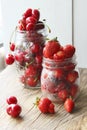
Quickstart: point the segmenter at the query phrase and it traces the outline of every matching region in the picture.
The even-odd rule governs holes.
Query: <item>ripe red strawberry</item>
[[[78,86],[74,84],[70,87],[70,96],[75,97],[78,91]]]
[[[63,69],[59,68],[60,69],[56,69],[54,72],[54,77],[59,79],[59,80],[63,78],[64,77],[64,73]]]
[[[55,52],[56,53],[59,51],[60,47],[60,45],[58,41],[56,40],[58,39],[52,39],[54,40],[49,40],[46,44],[43,50],[43,56],[46,58],[52,58]]]
[[[73,70],[74,71],[71,71],[68,73],[66,78],[68,82],[69,81],[70,83],[74,83],[78,77],[79,76],[77,71]]]
[[[63,101],[64,101],[68,98],[69,94],[67,90],[65,89],[62,90],[58,92],[58,97]]]
[[[63,47],[63,49],[66,55],[66,58],[70,58],[74,55],[75,51],[75,47],[73,45],[67,44],[67,45]]]
[[[67,71],[71,71],[75,69],[76,64],[71,62],[67,63],[64,67],[64,70]]]
[[[65,52],[63,51],[59,51],[53,55],[53,59],[56,60],[64,60],[65,58]]]
[[[54,113],[55,112],[54,108],[54,104],[52,102],[49,98],[40,98],[42,99],[38,98],[37,97],[36,104],[41,112],[44,113]]]
[[[75,106],[75,104],[73,100],[69,98],[67,98],[64,104],[64,107],[67,112],[71,113]]]

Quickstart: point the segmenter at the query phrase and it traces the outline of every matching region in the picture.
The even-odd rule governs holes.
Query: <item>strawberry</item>
[[[53,55],[53,59],[56,60],[64,60],[65,58],[65,52],[63,51],[59,51]]]
[[[74,83],[78,77],[78,72],[74,70],[72,71],[71,71],[68,73],[66,78],[68,82],[69,81],[70,83]]]
[[[67,100],[66,99],[69,95],[67,90],[65,89],[62,90],[58,92],[58,97],[63,101]]]
[[[67,71],[71,71],[75,69],[76,64],[71,62],[67,63],[69,64],[64,65],[64,70]]]
[[[46,113],[52,113],[53,114],[55,112],[54,107],[54,105],[50,99],[45,97],[46,98],[40,98],[42,99],[38,98],[37,97],[36,101],[35,105],[37,105],[40,111],[45,114]]]
[[[68,44],[64,46],[63,49],[66,55],[66,58],[70,58],[74,55],[75,51],[75,47],[73,45],[69,44]]]
[[[51,58],[52,60],[52,56],[55,54],[53,53],[57,53],[58,50],[59,52],[60,47],[60,43],[56,40],[58,39],[55,39],[51,40],[47,41],[47,42],[43,50],[43,56],[46,58]]]
[[[64,107],[67,112],[71,113],[74,108],[75,104],[73,100],[71,98],[67,98],[64,104]]]
[[[64,77],[64,73],[63,69],[59,68],[55,70],[54,73],[54,77],[60,79],[62,79]]]
[[[78,86],[74,84],[70,87],[70,96],[75,97],[78,91]]]

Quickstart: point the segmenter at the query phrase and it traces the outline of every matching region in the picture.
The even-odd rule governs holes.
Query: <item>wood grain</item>
[[[19,81],[19,76],[17,71],[15,65],[11,65],[13,66],[8,66],[4,71],[0,73],[0,130],[47,130],[87,130],[87,69],[85,68],[78,69],[80,70],[80,94],[77,99],[75,108],[72,114],[67,113],[64,109],[63,104],[55,104],[56,113],[54,115],[50,114],[43,114],[35,107],[33,103],[35,102],[36,97],[41,97],[42,95],[41,90],[39,89],[34,90],[30,89],[25,89]],[[18,100],[18,102],[22,107],[22,112],[20,116],[21,117],[15,118],[17,119],[11,118],[8,114],[7,116],[6,109],[7,106],[6,99],[9,96],[12,95],[17,96]]]

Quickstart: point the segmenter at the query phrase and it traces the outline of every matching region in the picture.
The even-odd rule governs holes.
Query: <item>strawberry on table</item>
[[[67,98],[64,104],[64,107],[67,112],[71,113],[73,110],[75,106],[75,104],[74,102],[71,98]]]
[[[54,107],[55,107],[51,100],[48,98],[40,98],[42,99],[38,98],[37,97],[35,105],[37,105],[40,111],[45,114],[48,113],[54,114],[55,112]]]

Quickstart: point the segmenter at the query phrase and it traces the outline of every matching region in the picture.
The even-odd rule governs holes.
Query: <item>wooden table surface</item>
[[[33,104],[35,101],[36,97],[41,97],[42,95],[41,90],[39,89],[34,90],[30,89],[25,89],[19,81],[18,73],[16,69],[15,65],[10,65],[12,66],[8,66],[5,70],[0,73],[0,130],[47,130],[87,130],[87,69],[79,69],[80,71],[81,82],[80,85],[80,94],[76,101],[76,105],[74,110],[72,114],[67,113],[64,108],[63,105],[64,104],[55,104],[55,108],[56,112],[55,114],[42,114]],[[22,108],[22,111],[20,117],[16,118],[15,119],[6,114],[6,109],[7,105],[6,101],[6,97],[13,95],[17,97],[18,101]]]

